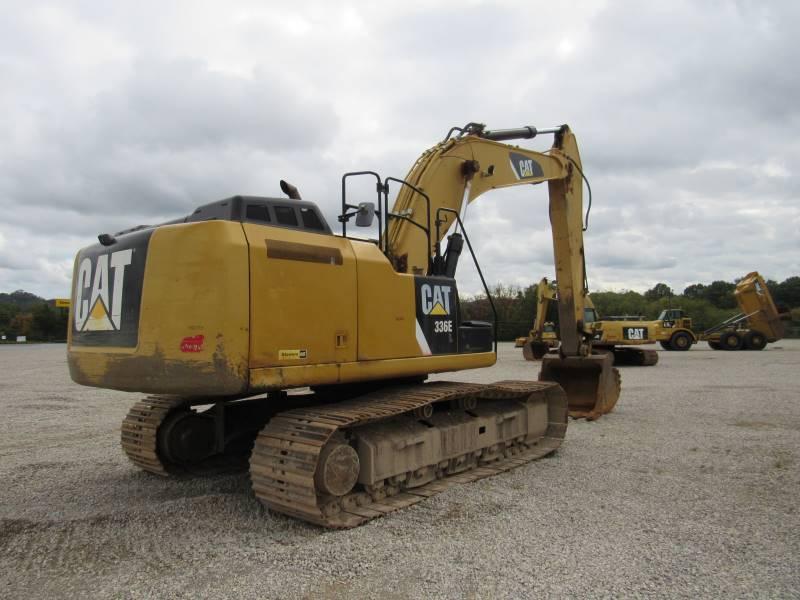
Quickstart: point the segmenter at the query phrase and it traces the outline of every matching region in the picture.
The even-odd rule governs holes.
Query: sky
[[[778,281],[800,273],[800,45],[796,41],[800,3],[710,0],[689,2],[592,1],[584,2],[499,1],[309,2],[102,1],[0,2],[0,227],[0,293],[21,289],[46,297],[68,297],[75,253],[102,233],[187,215],[198,205],[237,194],[280,197],[279,179],[289,180],[335,224],[340,205],[341,173],[366,169],[402,178],[419,155],[454,127],[475,121],[494,129],[531,125],[542,128],[568,123],[576,135],[594,199],[585,241],[590,289],[643,291],[662,281],[679,291],[691,283],[734,279],[754,270]],[[468,208],[466,226],[487,280],[525,287],[554,272],[545,186],[521,186],[485,194]],[[480,283],[466,260],[458,269],[461,293],[478,293]],[[373,200],[366,186],[355,185],[352,200]],[[553,139],[545,138],[520,144],[543,151]]]

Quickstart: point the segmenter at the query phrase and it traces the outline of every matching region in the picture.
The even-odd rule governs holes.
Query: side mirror
[[[355,225],[358,227],[368,227],[372,225],[375,215],[375,204],[372,202],[361,202],[358,206]]]

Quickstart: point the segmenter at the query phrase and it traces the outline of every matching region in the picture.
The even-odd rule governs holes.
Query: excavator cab
[[[662,327],[666,329],[670,329],[676,327],[686,329],[692,329],[692,322],[691,318],[685,316],[683,309],[664,309],[658,316],[657,321],[660,322]]]

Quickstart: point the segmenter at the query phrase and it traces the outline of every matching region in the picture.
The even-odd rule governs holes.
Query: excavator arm
[[[567,126],[539,131],[533,127],[505,130],[487,131],[481,125],[471,124],[462,130],[460,136],[448,139],[427,151],[417,160],[405,180],[430,198],[430,214],[436,218],[438,208],[460,211],[487,191],[498,188],[547,182],[549,187],[550,213],[557,280],[559,284],[559,316],[563,353],[568,356],[584,356],[589,353],[583,338],[583,309],[586,295],[584,269],[581,163],[575,136]],[[431,257],[454,218],[443,211],[438,217],[442,222],[438,236],[432,231],[430,248],[424,230],[428,221],[428,208],[420,195],[412,187],[402,187],[391,212],[406,218],[390,220],[387,234],[390,255],[402,259],[394,262],[406,265],[409,273],[428,273]],[[547,154],[506,144],[501,141],[516,139],[531,139],[540,133],[555,133],[554,143]],[[409,223],[406,219],[415,221],[419,227]]]
[[[544,329],[544,325],[546,321],[550,303],[557,300],[557,293],[555,283],[549,281],[545,276],[537,285],[537,310],[533,326],[528,335],[533,338],[541,339]]]
[[[576,138],[567,125],[542,131],[530,126],[516,129],[491,131],[475,123],[449,133],[446,139],[421,155],[404,180],[411,185],[401,188],[390,215],[403,218],[390,219],[387,228],[388,252],[397,269],[417,274],[428,274],[438,247],[454,218],[439,208],[463,212],[470,203],[491,189],[548,182],[550,215],[556,274],[559,286],[559,327],[561,344],[559,362],[544,361],[540,377],[557,381],[570,393],[570,387],[584,409],[572,411],[575,416],[595,417],[611,410],[619,394],[617,375],[604,360],[608,357],[591,356],[591,333],[584,328],[583,317],[587,294],[585,272],[583,234],[582,169]],[[541,133],[555,134],[552,148],[543,153],[503,143],[510,140],[532,138]],[[439,231],[424,231],[431,219],[439,220]]]

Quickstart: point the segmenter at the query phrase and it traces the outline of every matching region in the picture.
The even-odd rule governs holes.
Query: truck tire
[[[719,342],[722,350],[738,350],[742,348],[743,340],[741,336],[736,331],[729,331],[721,334]]]
[[[673,350],[678,351],[687,351],[691,349],[692,343],[692,338],[685,332],[677,332],[673,334],[670,340],[670,345]]]
[[[670,344],[670,341],[661,341],[659,342],[662,348],[669,351],[673,350],[673,349]]]
[[[744,343],[744,348],[748,350],[763,350],[767,344],[767,340],[765,335],[758,331],[751,331],[745,336]]]
[[[720,350],[721,348],[719,342],[711,341],[706,342],[708,343],[709,347],[714,350]]]

